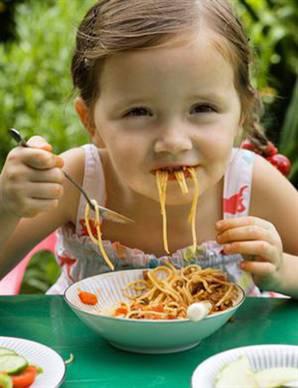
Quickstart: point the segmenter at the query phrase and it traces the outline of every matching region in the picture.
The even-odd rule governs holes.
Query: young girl
[[[204,267],[219,267],[228,273],[231,279],[241,284],[250,295],[259,295],[261,290],[275,291],[298,297],[297,271],[298,267],[297,221],[298,197],[294,187],[267,161],[250,151],[233,148],[239,138],[256,135],[257,123],[254,119],[258,101],[249,79],[249,48],[241,26],[225,0],[103,0],[91,8],[80,25],[72,65],[73,82],[80,92],[74,106],[93,143],[54,156],[50,145],[40,137],[35,136],[28,141],[30,148],[17,147],[9,153],[0,177],[0,267],[2,276],[15,266],[33,246],[58,228],[57,259],[62,268],[61,276],[49,292],[62,293],[68,285],[82,278],[110,270],[99,249],[89,238],[84,221],[85,200],[76,188],[64,178],[62,168],[86,189],[88,194],[100,204],[130,217],[135,223],[124,225],[103,220],[101,225],[106,253],[116,270],[147,267],[152,268],[169,260],[178,266],[196,263]],[[167,176],[166,211],[162,220],[156,175]],[[199,193],[193,234],[187,218],[197,190],[197,180]],[[186,179],[188,193],[182,193],[177,181],[178,174]],[[162,238],[166,214],[169,254]],[[198,242],[193,250],[193,238],[196,234]]]

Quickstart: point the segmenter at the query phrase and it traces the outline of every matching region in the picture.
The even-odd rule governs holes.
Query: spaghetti
[[[168,243],[167,236],[167,222],[165,205],[166,199],[166,191],[168,179],[168,172],[166,171],[157,170],[156,173],[156,182],[158,190],[160,202],[162,219],[163,227],[163,238],[164,248],[167,253],[169,253]]]
[[[90,225],[90,206],[87,202],[86,204],[85,211],[85,223],[88,234],[91,240],[98,246],[101,253],[106,263],[112,271],[113,269],[114,271],[114,266],[112,262],[110,260],[104,248],[102,241],[102,235],[100,227],[100,221],[98,204],[96,200],[92,200],[92,202],[95,208],[95,222],[96,236],[94,236]]]
[[[130,302],[121,302],[119,306],[113,310],[112,315],[116,317],[121,317],[135,319],[151,319],[155,320],[176,319],[185,319],[187,316],[187,308],[194,303],[204,301],[208,301],[212,305],[209,315],[219,311],[223,311],[233,306],[238,296],[238,290],[235,284],[228,281],[225,273],[217,269],[211,268],[202,269],[199,265],[189,265],[181,269],[177,269],[169,263],[166,265],[160,266],[152,270],[144,270],[142,279],[129,283],[123,291],[123,295],[128,298]]]
[[[199,193],[199,186],[195,170],[194,168],[189,168],[188,170],[191,175],[192,179],[193,179],[195,191],[191,208],[188,220],[191,224],[192,231],[193,247],[193,252],[195,253],[197,245],[196,226],[196,222],[197,208]]]
[[[197,208],[199,193],[199,186],[195,169],[190,167],[188,168],[183,168],[183,170],[175,171],[174,174],[176,179],[183,194],[187,194],[189,192],[187,184],[185,178],[185,170],[189,173],[194,183],[194,187],[195,191],[191,208],[189,215],[188,220],[191,224],[193,245],[193,252],[195,253],[197,245],[196,226],[196,220]],[[163,242],[165,251],[169,253],[167,233],[167,229],[166,202],[166,192],[169,175],[168,171],[162,170],[156,170],[156,182],[158,190],[161,209],[163,229]]]

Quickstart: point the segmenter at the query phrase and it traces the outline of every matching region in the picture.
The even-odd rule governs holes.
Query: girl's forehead
[[[133,50],[113,55],[106,59],[100,78],[100,88],[103,89],[110,84],[131,82],[133,80],[141,79],[145,77],[148,81],[148,84],[155,83],[158,78],[180,77],[192,79],[194,78],[203,82],[222,82],[233,80],[234,74],[233,65],[223,53],[221,49],[224,44],[215,34],[204,31],[202,33],[176,37],[158,47]]]

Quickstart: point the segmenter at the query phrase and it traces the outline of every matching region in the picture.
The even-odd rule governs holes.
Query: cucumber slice
[[[0,373],[5,372],[9,374],[17,373],[21,371],[26,367],[28,366],[28,364],[27,360],[23,357],[18,355],[12,354],[8,354],[0,356]]]
[[[4,347],[0,347],[0,356],[8,354],[17,354],[14,350]]]
[[[9,375],[3,374],[0,373],[0,387],[7,388],[13,388],[12,378]]]

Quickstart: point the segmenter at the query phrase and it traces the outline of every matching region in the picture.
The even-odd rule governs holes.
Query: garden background
[[[90,0],[0,0],[0,165],[1,169],[7,154],[13,145],[7,133],[8,128],[13,127],[21,130],[26,137],[36,134],[45,136],[53,146],[56,153],[87,142],[88,138],[75,115],[73,107],[74,94],[70,79],[70,61],[72,49],[74,45],[76,27],[87,10],[96,1]],[[298,64],[297,50],[298,46],[298,6],[296,0],[231,0],[244,23],[255,57],[253,73],[254,84],[260,92],[264,103],[264,113],[262,121],[269,139],[291,160],[292,168],[289,178],[298,188],[298,82],[297,78]],[[45,253],[34,256],[25,274],[21,292],[30,293],[44,293],[59,275],[59,269],[52,256]]]

